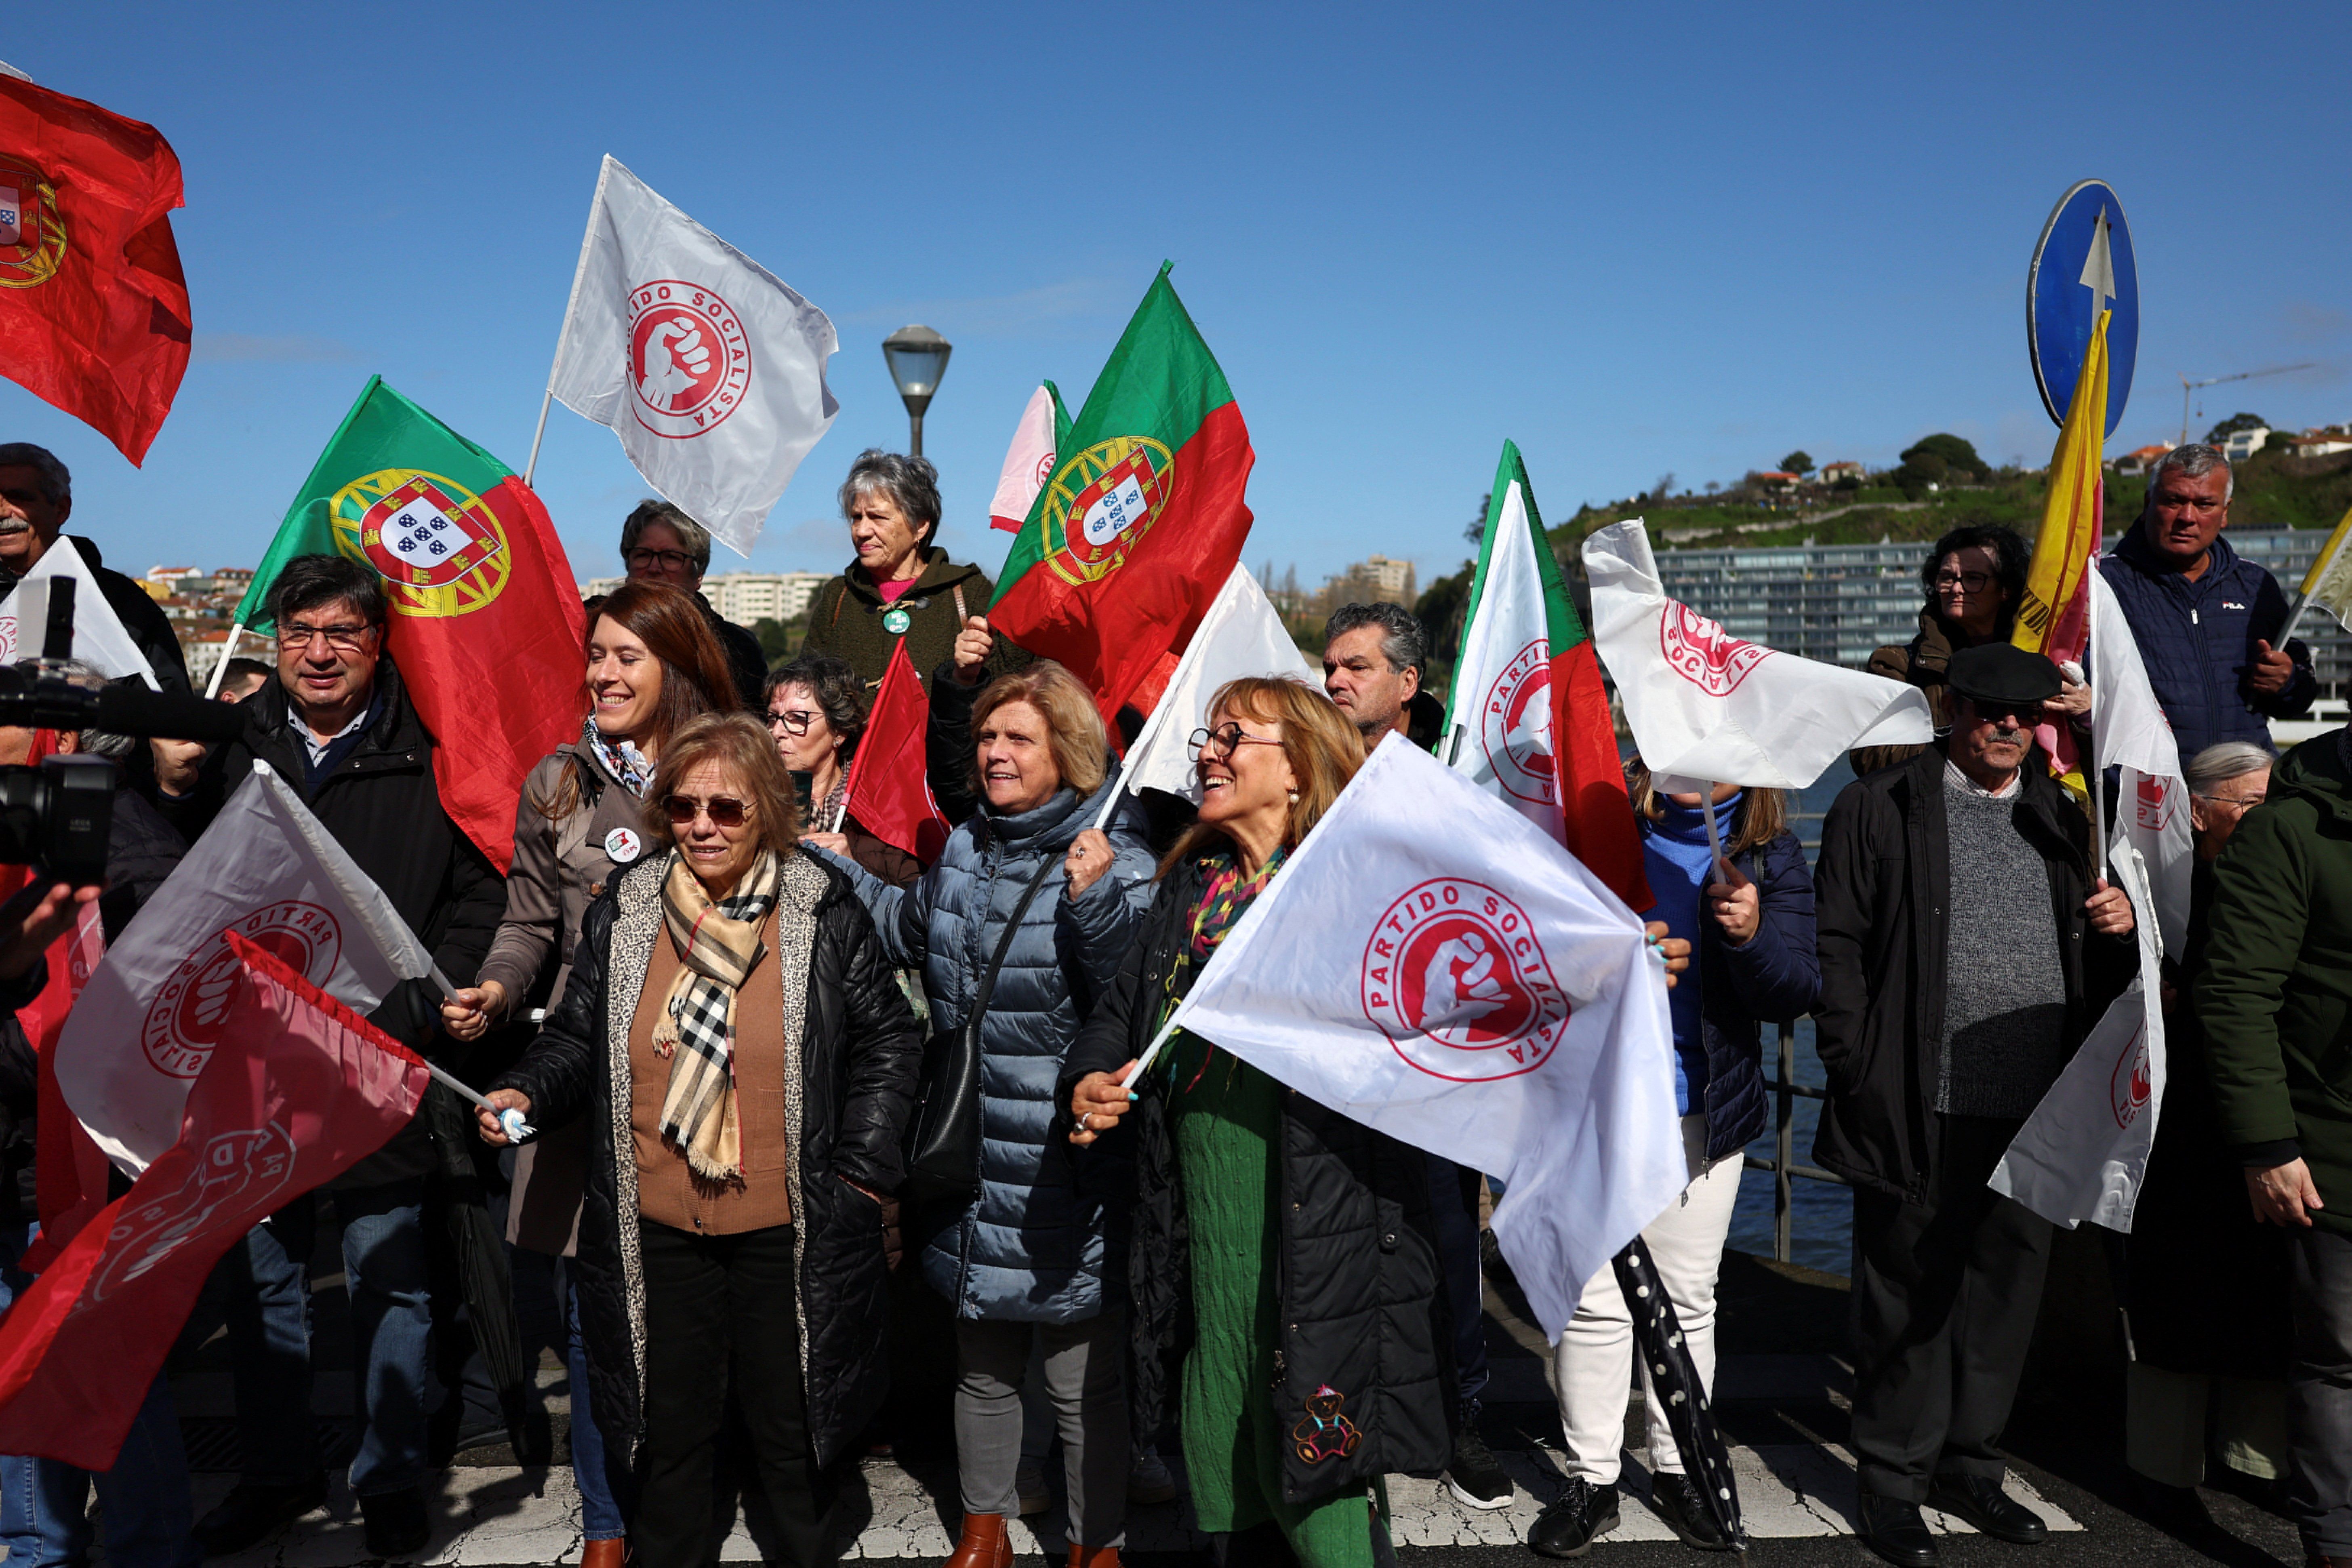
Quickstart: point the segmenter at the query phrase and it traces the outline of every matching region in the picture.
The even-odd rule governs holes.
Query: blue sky
[[[1052,6],[480,5],[19,6],[0,33],[0,56],[37,80],[160,126],[185,164],[188,205],[175,221],[197,321],[194,363],[144,469],[13,384],[0,384],[0,438],[42,441],[76,469],[77,521],[119,566],[251,563],[365,376],[374,371],[519,468],[527,454],[601,154],[606,153],[829,311],[844,342],[830,373],[842,412],[775,510],[752,565],[835,571],[847,556],[832,489],[862,447],[903,447],[907,425],[877,345],[897,326],[922,321],[957,345],[925,433],[948,500],[942,543],[992,568],[1006,548],[984,517],[1007,439],[1034,383],[1055,377],[1075,408],[1162,257],[1237,394],[1257,449],[1250,562],[1295,563],[1306,582],[1376,551],[1450,571],[1504,437],[1518,440],[1547,514],[1646,489],[1669,470],[1687,488],[1771,465],[1790,448],[1878,464],[1939,427],[2038,465],[2053,441],[2024,354],[2024,280],[2031,247],[2058,195],[2088,174],[2116,186],[2135,231],[2144,303],[2137,383],[2113,451],[2179,433],[2179,380],[2313,359],[2322,369],[2205,393],[2200,427],[2243,406],[2295,427],[2352,416],[2352,172],[2340,63],[2352,56],[2352,10],[2303,3],[2240,15],[2208,5]],[[614,572],[618,520],[646,490],[608,431],[554,410],[538,478],[580,576]]]

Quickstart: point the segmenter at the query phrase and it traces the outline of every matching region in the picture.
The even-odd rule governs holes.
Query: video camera
[[[136,738],[162,738],[215,742],[234,739],[243,731],[243,715],[236,707],[191,696],[159,693],[132,679],[94,689],[75,684],[58,665],[72,655],[75,579],[58,577],[19,584],[10,600],[17,614],[19,647],[39,630],[40,658],[0,666],[0,726],[77,731],[97,730]],[[79,753],[45,758],[37,766],[0,765],[0,864],[28,864],[50,879],[82,886],[104,882],[117,768],[104,757]]]

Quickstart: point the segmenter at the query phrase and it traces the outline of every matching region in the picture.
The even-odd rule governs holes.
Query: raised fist
[[[1506,1005],[1509,994],[1495,974],[1496,956],[1484,937],[1475,931],[1442,942],[1430,960],[1424,973],[1422,1028],[1431,1034],[1443,1027],[1468,1026]],[[1454,973],[1457,962],[1465,964],[1458,977]]]
[[[656,325],[646,343],[646,374],[640,386],[641,394],[656,411],[670,412],[677,395],[691,388],[709,365],[712,350],[703,342],[700,330],[685,321],[673,320]]]

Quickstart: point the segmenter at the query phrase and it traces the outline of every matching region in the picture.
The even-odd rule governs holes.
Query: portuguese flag
[[[1057,450],[1055,472],[1030,508],[1002,574],[988,617],[1013,644],[1064,664],[1091,687],[1107,721],[1146,689],[1186,644],[1238,561],[1252,519],[1244,496],[1254,457],[1248,432],[1224,377],[1167,279],[1171,263],[1164,263]]]
[[[1520,452],[1507,439],[1495,479],[1455,668],[1441,759],[1522,813],[1559,841],[1632,909],[1641,912],[1652,904],[1601,670],[1587,628],[1576,610],[1539,516]]]
[[[270,586],[293,556],[338,552],[373,566],[382,576],[392,612],[386,646],[435,743],[435,769],[444,808],[504,874],[510,861],[517,803],[527,771],[559,744],[576,738],[583,712],[585,621],[567,559],[543,504],[504,464],[373,376],[299,491],[235,616],[238,626],[266,633],[275,630],[266,611]]]

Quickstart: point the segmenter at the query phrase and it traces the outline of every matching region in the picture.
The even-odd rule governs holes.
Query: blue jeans
[[[570,1444],[576,1487],[581,1500],[583,1534],[586,1541],[619,1540],[625,1536],[625,1524],[609,1482],[605,1445],[592,1409],[587,1357],[581,1333],[572,1266],[567,1258],[562,1277],[568,1334],[566,1361],[570,1399]]]
[[[165,1373],[158,1373],[110,1471],[92,1473],[48,1458],[0,1457],[0,1541],[6,1548],[8,1568],[58,1568],[85,1561],[92,1541],[87,1509],[94,1482],[104,1520],[107,1562],[127,1568],[194,1568],[203,1558],[192,1534],[191,1494],[185,1457]],[[31,1282],[15,1265],[38,1231],[31,1223],[15,1222],[0,1227],[0,1310]]]
[[[430,1318],[422,1215],[424,1183],[421,1177],[331,1194],[342,1226],[342,1247],[354,1342],[354,1407],[364,1415],[363,1437],[348,1472],[352,1492],[362,1497],[400,1491],[420,1485],[427,1476],[426,1415],[433,1390],[429,1362]],[[244,1458],[243,1480],[257,1484],[295,1484],[322,1468],[310,1415],[312,1383],[307,1266],[315,1241],[316,1204],[307,1197],[275,1215],[225,1261],[232,1368]]]

